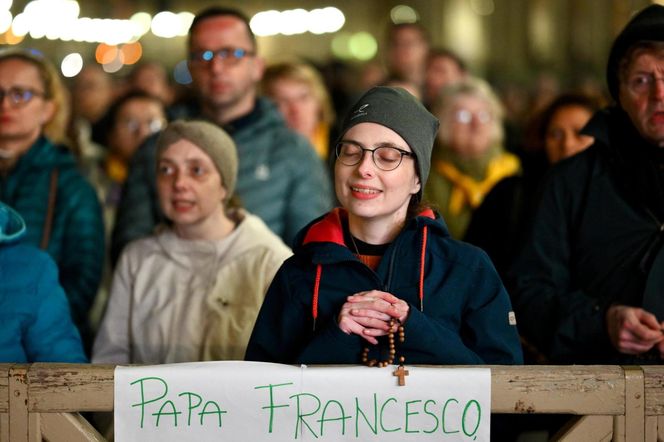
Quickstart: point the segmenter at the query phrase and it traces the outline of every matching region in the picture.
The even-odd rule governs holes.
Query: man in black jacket
[[[597,140],[588,150],[560,163],[553,168],[543,187],[543,197],[535,217],[531,240],[512,269],[510,285],[521,333],[554,363],[661,363],[664,358],[664,194],[664,5],[651,5],[635,15],[616,39],[610,53],[607,70],[609,90],[618,105],[597,114],[585,130]]]

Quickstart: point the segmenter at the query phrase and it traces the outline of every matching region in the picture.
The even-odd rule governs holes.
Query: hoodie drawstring
[[[420,266],[419,291],[420,307],[420,311],[423,312],[424,285],[425,258],[426,247],[427,239],[428,226],[424,226],[423,229],[422,243],[421,247]]]
[[[313,331],[315,331],[316,324],[316,320],[318,315],[318,305],[320,282],[322,270],[322,264],[317,264],[315,281],[313,297],[312,305],[313,325]]]

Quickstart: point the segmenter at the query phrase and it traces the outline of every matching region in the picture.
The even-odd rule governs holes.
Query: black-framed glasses
[[[380,169],[384,171],[391,171],[399,167],[402,161],[404,156],[409,157],[414,157],[413,153],[391,146],[382,146],[372,149],[365,148],[355,143],[341,142],[336,145],[335,153],[338,160],[343,164],[347,166],[355,166],[361,162],[365,152],[371,152],[374,164]]]
[[[190,61],[201,64],[208,64],[212,62],[215,57],[228,64],[235,64],[247,57],[254,56],[255,52],[243,48],[226,47],[215,50],[193,51],[189,54]]]
[[[45,94],[30,88],[12,87],[6,90],[0,88],[0,103],[4,102],[5,97],[9,98],[10,104],[14,107],[18,107],[26,105],[29,102],[35,97],[44,97]]]

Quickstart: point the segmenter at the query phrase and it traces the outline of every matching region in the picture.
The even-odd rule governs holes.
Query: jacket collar
[[[307,231],[302,242],[302,246],[310,243],[325,242],[332,243],[346,247],[344,240],[343,228],[343,224],[348,218],[348,214],[346,210],[342,208],[335,208],[322,218],[312,224]],[[427,218],[433,220],[437,218],[432,209],[427,209],[420,213],[417,218]]]

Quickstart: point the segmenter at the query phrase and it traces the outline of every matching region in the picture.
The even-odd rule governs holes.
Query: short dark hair
[[[92,135],[93,141],[106,146],[108,145],[108,137],[116,124],[120,111],[126,103],[135,100],[149,100],[160,105],[166,116],[166,110],[165,105],[160,98],[139,90],[129,90],[129,91],[115,99],[111,104],[104,115],[93,127],[93,133]]]
[[[404,23],[400,23],[392,24],[388,27],[387,32],[387,38],[388,44],[391,44],[393,38],[395,34],[403,29],[411,28],[417,31],[425,42],[428,44],[430,42],[430,38],[429,33],[425,27],[418,22],[408,22]]]
[[[255,49],[257,44],[255,35],[251,29],[248,16],[238,9],[227,7],[214,6],[203,9],[196,14],[192,22],[188,32],[188,45],[191,45],[191,37],[196,27],[203,21],[207,19],[223,16],[230,16],[238,19],[244,23],[253,45]]]
[[[601,108],[601,104],[597,98],[579,93],[564,93],[555,98],[541,113],[539,117],[539,127],[538,134],[541,142],[545,139],[548,128],[554,116],[560,109],[568,107],[580,107],[586,109],[592,114]]]
[[[430,49],[427,59],[427,63],[430,63],[433,59],[440,58],[447,58],[451,60],[456,64],[460,71],[467,72],[467,66],[465,62],[458,54],[451,50],[447,48],[436,47]]]

